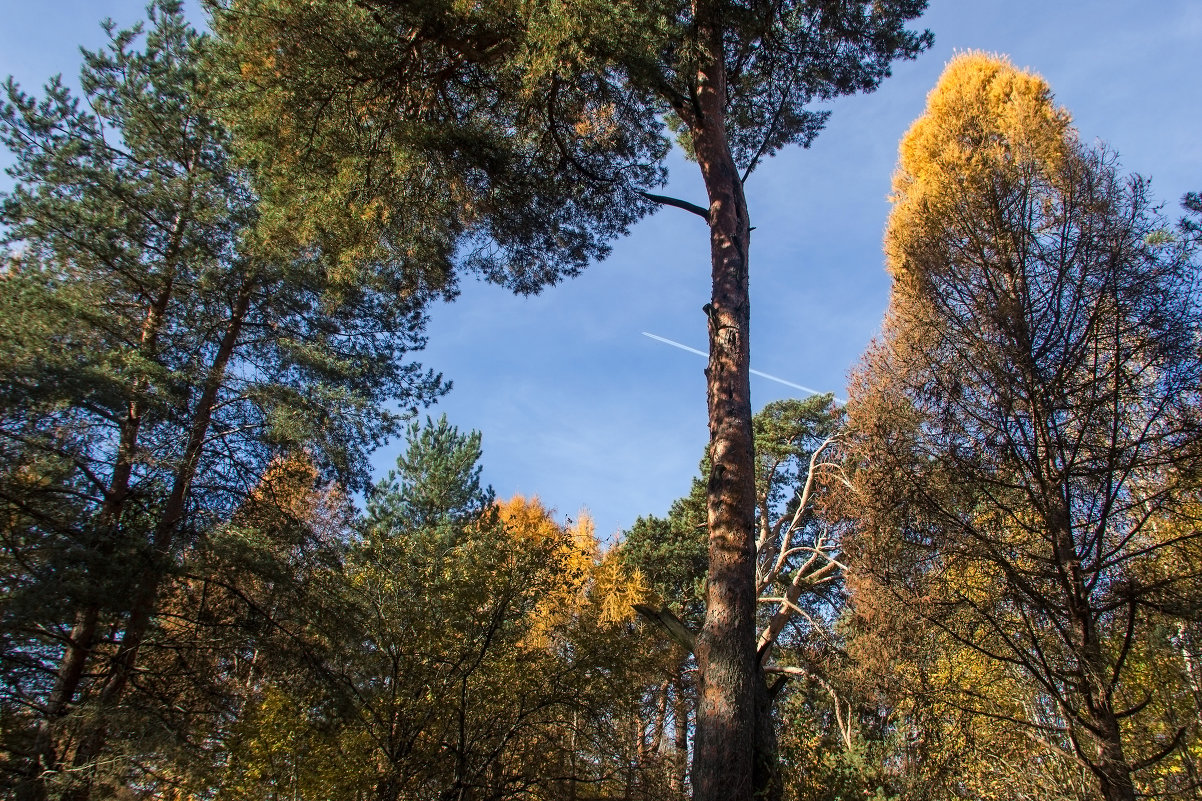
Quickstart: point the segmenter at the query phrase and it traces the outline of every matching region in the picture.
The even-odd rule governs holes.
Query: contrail
[[[751,368],[749,373],[814,395],[826,394],[819,391]],[[642,335],[652,339],[688,352],[707,358],[708,354],[702,351],[663,337],[647,332],[642,332]],[[835,398],[836,403],[842,404],[846,401]]]
[[[702,351],[660,336],[646,332],[642,332],[642,335],[652,339],[675,347],[700,356],[708,358],[708,354]]]

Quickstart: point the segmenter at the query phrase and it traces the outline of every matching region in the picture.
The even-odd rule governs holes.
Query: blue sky
[[[809,150],[790,149],[763,165],[746,186],[751,210],[752,366],[759,371],[843,396],[848,373],[878,329],[890,292],[880,247],[898,139],[923,108],[926,95],[951,55],[970,48],[1000,53],[1046,77],[1085,141],[1102,141],[1119,152],[1124,168],[1152,177],[1154,192],[1173,218],[1182,193],[1202,189],[1202,4],[1196,0],[934,0],[920,24],[935,32],[935,47],[914,62],[901,63],[877,93],[834,101],[829,125]],[[433,310],[424,362],[454,381],[454,391],[435,408],[458,426],[483,430],[485,475],[502,497],[518,492],[538,496],[565,516],[588,507],[602,536],[613,535],[641,514],[664,513],[672,500],[686,491],[707,439],[703,358],[643,336],[644,331],[704,350],[709,267],[706,229],[699,217],[667,208],[639,224],[608,258],[574,279],[532,298],[515,298],[496,288],[465,280],[460,300]],[[142,0],[0,0],[0,75],[13,74],[28,92],[54,73],[77,74],[79,44],[96,47],[105,40],[96,22],[109,15],[123,26],[142,17]],[[674,158],[668,192],[704,205],[704,193],[695,165]],[[751,379],[755,406],[796,394],[792,388],[755,376]],[[385,470],[397,456],[394,445],[380,450],[375,461]]]

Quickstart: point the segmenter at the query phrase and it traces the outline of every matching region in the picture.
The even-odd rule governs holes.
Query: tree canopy
[[[953,801],[1125,801],[1190,797],[1202,790],[1202,368],[1199,263],[1202,199],[1187,193],[1184,218],[1171,221],[1110,149],[1083,143],[1044,80],[997,57],[969,52],[953,60],[901,145],[884,248],[894,291],[882,331],[855,373],[847,407],[828,395],[771,402],[754,415],[750,392],[750,215],[743,185],[779,150],[812,142],[828,120],[822,101],[877,87],[895,60],[917,57],[932,36],[906,27],[925,9],[922,0],[208,0],[214,35],[190,28],[178,0],[155,0],[141,26],[104,25],[108,44],[84,54],[79,93],[53,78],[39,96],[8,82],[0,102],[0,139],[12,153],[12,187],[0,195],[0,794],[23,801],[138,799],[697,801]],[[588,511],[565,520],[532,494],[498,500],[483,478],[484,435],[416,412],[449,386],[414,362],[430,309],[475,275],[525,295],[577,274],[660,205],[704,219],[710,240],[708,443],[687,495],[612,541],[599,540]],[[660,195],[675,148],[698,166],[706,200]],[[404,441],[393,471],[373,479],[369,453],[393,434]]]

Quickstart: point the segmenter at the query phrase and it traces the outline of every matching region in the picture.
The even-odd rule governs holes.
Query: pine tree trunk
[[[726,86],[720,22],[715,18],[698,26],[710,52],[698,71],[695,112],[691,121],[694,149],[708,192],[713,287],[711,303],[707,306],[709,339],[708,404],[712,468],[708,486],[709,558],[706,613],[696,650],[699,673],[699,695],[692,781],[695,801],[749,801],[754,796],[757,686],[755,643],[754,525],[755,497],[749,368],[749,327],[750,315],[748,273],[749,218],[741,181],[725,133]]]
[[[688,724],[689,718],[688,701],[686,696],[684,675],[685,665],[683,661],[677,668],[674,680],[674,729],[672,774],[670,780],[670,787],[677,795],[683,795],[686,788],[686,778],[688,770]]]
[[[769,685],[761,673],[756,683],[756,731],[754,775],[755,798],[759,801],[781,801],[784,791],[779,763],[779,751],[775,720],[773,714],[773,708],[779,685]]]

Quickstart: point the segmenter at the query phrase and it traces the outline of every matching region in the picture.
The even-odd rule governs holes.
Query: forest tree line
[[[1142,178],[1122,172],[1114,152],[1081,142],[1043,79],[983,53],[956,57],[902,142],[884,247],[894,289],[881,333],[854,373],[846,405],[825,396],[771,403],[753,416],[747,394],[745,180],[775,150],[816,137],[826,118],[805,103],[876,87],[893,59],[917,57],[931,37],[904,29],[923,3],[693,3],[690,19],[673,4],[568,3],[556,13],[477,4],[258,0],[210,3],[214,35],[197,34],[173,0],[158,0],[139,27],[107,26],[110,45],[84,55],[78,98],[56,78],[35,96],[8,81],[0,121],[13,187],[0,196],[0,576],[0,788],[12,799],[790,799],[1170,799],[1202,793],[1202,363],[1198,271],[1202,199],[1187,195],[1181,220],[1165,216]],[[711,438],[687,495],[603,546],[586,518],[560,521],[534,498],[498,499],[481,480],[482,436],[419,413],[448,389],[442,376],[417,364],[428,308],[470,273],[526,294],[577,273],[642,216],[665,204],[706,218],[714,248],[710,383]],[[668,130],[700,165],[711,197],[708,209],[659,195]],[[405,441],[394,471],[373,481],[367,457],[391,436]]]

